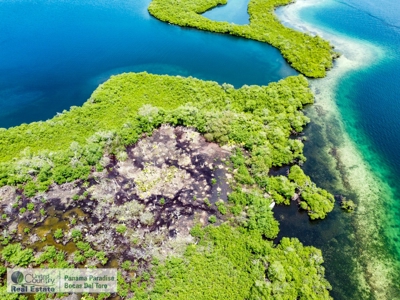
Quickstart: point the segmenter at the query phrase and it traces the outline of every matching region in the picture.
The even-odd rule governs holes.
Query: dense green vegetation
[[[9,129],[0,129],[0,162],[9,162],[19,158],[18,168],[23,169],[29,162],[34,170],[38,164],[43,173],[51,171],[41,167],[46,162],[41,160],[33,162],[32,157],[40,153],[41,157],[57,156],[55,151],[69,151],[69,159],[74,158],[78,161],[83,157],[91,164],[98,160],[98,144],[105,144],[110,152],[115,151],[117,147],[116,143],[127,145],[136,142],[140,134],[144,131],[153,129],[153,125],[160,121],[161,110],[173,110],[184,104],[192,103],[183,107],[178,112],[192,118],[186,122],[194,122],[195,113],[200,110],[210,110],[209,114],[214,120],[209,126],[215,136],[214,140],[223,140],[224,132],[218,132],[219,116],[228,109],[231,114],[242,113],[243,118],[250,118],[253,111],[274,128],[281,127],[285,131],[276,133],[269,129],[269,135],[279,142],[291,128],[300,131],[308,119],[298,110],[305,105],[313,102],[313,96],[308,88],[308,84],[304,77],[289,77],[277,83],[272,83],[268,86],[245,86],[236,90],[230,84],[219,85],[215,82],[203,81],[193,78],[153,75],[145,73],[132,73],[114,76],[99,87],[82,107],[72,107],[48,121],[25,124]],[[4,178],[3,164],[0,169],[0,181],[4,184]],[[138,114],[140,108],[149,121]],[[158,108],[143,107],[144,103]],[[175,123],[181,123],[178,114]],[[64,170],[58,170],[56,174],[62,174]],[[118,141],[114,141],[117,133],[119,134]],[[157,118],[149,119],[153,113]],[[82,149],[82,144],[89,145]]]
[[[310,121],[300,110],[314,101],[306,79],[302,76],[290,77],[267,86],[247,86],[237,89],[228,84],[221,85],[192,78],[152,75],[145,73],[116,75],[100,86],[82,107],[74,107],[48,121],[26,124],[0,132],[0,149],[3,153],[0,164],[0,186],[9,185],[19,186],[27,198],[45,190],[53,183],[59,184],[87,178],[93,170],[103,170],[106,166],[102,161],[105,155],[114,154],[117,159],[124,160],[127,156],[125,147],[138,141],[144,134],[151,135],[153,130],[166,123],[176,126],[193,127],[209,141],[230,146],[232,150],[230,158],[226,163],[233,175],[229,183],[232,190],[226,202],[222,201],[213,204],[207,199],[202,200],[207,207],[216,206],[215,214],[208,217],[209,225],[204,228],[195,225],[191,233],[197,239],[196,244],[188,246],[184,255],[179,257],[171,256],[164,261],[153,260],[150,266],[146,261],[146,269],[124,262],[118,279],[119,297],[126,298],[133,293],[137,299],[329,299],[329,283],[325,280],[320,250],[310,247],[303,247],[297,239],[284,239],[276,247],[270,240],[277,237],[280,228],[269,206],[271,202],[287,204],[297,194],[302,208],[307,210],[311,219],[324,218],[333,207],[333,196],[314,185],[298,166],[304,159],[302,138],[292,139]],[[7,266],[21,266],[66,267],[81,266],[88,262],[99,267],[107,264],[108,258],[104,252],[96,251],[80,230],[73,229],[69,235],[77,250],[68,256],[63,252],[49,246],[42,255],[35,255],[29,248],[23,249],[19,243],[10,243],[10,237],[1,239],[4,246],[0,259]],[[21,214],[41,209],[39,205],[24,200],[24,205],[16,198],[15,208],[24,209]],[[270,168],[293,164],[287,176],[269,176]],[[125,224],[119,224],[114,231],[120,235],[133,234]],[[51,234],[57,240],[67,237],[67,231],[57,228]],[[71,198],[78,203],[83,195],[77,194]],[[214,178],[211,184],[217,186],[218,180]],[[135,277],[128,275],[140,269]],[[161,198],[159,204],[164,205],[166,200]],[[85,299],[95,299],[87,294]]]
[[[351,200],[347,200],[344,198],[341,202],[341,208],[347,212],[352,212],[356,209],[357,205]]]
[[[17,267],[44,268],[69,268],[78,267],[77,263],[82,263],[91,257],[95,257],[104,265],[106,261],[101,261],[102,257],[104,260],[104,253],[93,250],[88,243],[78,242],[77,245],[83,249],[82,256],[83,257],[80,262],[75,261],[75,265],[67,260],[69,256],[63,251],[57,250],[55,246],[46,246],[41,253],[34,256],[33,250],[28,248],[23,249],[20,243],[10,244],[3,248],[0,254],[0,259],[2,266],[0,266],[0,276],[4,275],[6,271],[6,267],[11,268]],[[7,293],[5,284],[0,284],[0,298],[5,300],[28,299],[26,296],[17,294]],[[46,300],[56,297],[67,296],[64,294],[50,295],[43,293],[38,293],[33,295],[35,300]],[[99,294],[98,299],[106,299],[107,294]]]
[[[257,153],[252,152],[252,157],[246,158],[238,147],[231,159],[238,172],[234,175],[237,182],[243,184],[253,184],[255,181],[260,189],[261,188],[269,194],[276,203],[289,205],[291,200],[295,198],[301,199],[300,206],[303,209],[308,211],[311,219],[322,219],[334,208],[334,197],[325,190],[317,187],[298,165],[292,166],[288,176],[269,176],[267,171],[271,165],[264,163],[268,158],[265,157],[265,152]],[[258,201],[251,200],[254,196],[253,194],[249,200],[249,196],[243,197],[239,197],[240,201],[236,200],[232,201],[236,204],[245,205],[250,205],[250,210],[255,208],[251,206],[255,203],[260,203],[258,206],[262,208],[268,205],[267,200],[262,198]],[[256,216],[261,216],[261,211],[257,211]],[[261,205],[260,201],[266,202]]]
[[[192,78],[153,75],[145,73],[116,75],[99,87],[82,107],[72,107],[48,121],[22,125],[6,130],[0,128],[0,187],[6,185],[17,186],[24,195],[18,196],[12,206],[20,217],[35,212],[45,219],[46,213],[41,204],[32,200],[37,193],[47,191],[52,184],[61,184],[81,179],[88,185],[91,172],[105,169],[110,156],[122,161],[127,159],[126,147],[131,145],[163,124],[193,127],[209,141],[230,146],[231,156],[226,161],[226,167],[233,176],[229,180],[229,196],[214,202],[206,198],[201,201],[211,212],[205,220],[209,224],[203,228],[198,224],[190,231],[195,240],[182,254],[173,253],[159,260],[151,253],[145,253],[146,259],[123,260],[118,269],[118,298],[126,299],[331,299],[329,295],[330,285],[324,277],[323,259],[320,251],[312,247],[305,247],[296,239],[283,238],[277,245],[272,242],[279,234],[279,225],[270,207],[270,203],[287,204],[296,199],[302,209],[307,210],[311,219],[324,218],[333,209],[334,197],[315,185],[299,166],[304,161],[302,137],[294,138],[310,120],[301,111],[304,106],[313,103],[313,97],[303,76],[290,77],[267,86],[247,86],[237,89],[228,84],[221,85]],[[212,21],[199,15],[218,4],[225,4],[227,0],[153,0],[149,8],[150,13],[161,20],[175,24],[221,33],[226,33],[268,43],[279,49],[285,58],[293,67],[309,77],[324,77],[336,54],[327,41],[284,27],[274,15],[274,8],[293,2],[290,0],[251,0],[249,4],[250,25],[240,25]],[[7,267],[41,267],[45,268],[108,267],[109,259],[115,259],[109,251],[99,251],[99,246],[78,228],[54,228],[50,233],[55,245],[46,247],[38,254],[28,247],[26,238],[23,244],[16,242],[17,229],[5,228],[0,240],[2,245],[0,253],[0,299],[27,299],[24,295],[7,294],[4,277]],[[129,224],[124,222],[113,226],[115,236],[130,237],[128,244],[134,249],[140,242]],[[291,166],[287,176],[269,176],[270,167]],[[81,191],[70,197],[75,204],[87,198],[90,193]],[[39,293],[33,297],[37,300],[66,296]],[[94,296],[85,294],[82,299],[107,299],[111,295],[103,294]],[[3,212],[2,218],[9,226],[13,216]],[[350,210],[355,207],[351,201],[343,201],[343,208]],[[169,200],[162,197],[156,202],[161,206],[167,205]],[[63,251],[67,241],[74,246],[69,253]],[[36,223],[31,227],[23,227],[23,234],[29,235]],[[211,185],[218,186],[220,179],[212,178]],[[74,216],[70,225],[75,225],[77,221]],[[153,242],[149,233],[148,247]]]
[[[330,286],[324,277],[324,269],[321,265],[323,261],[320,250],[310,247],[305,247],[296,239],[284,238],[278,246],[274,247],[271,242],[262,239],[258,232],[249,232],[233,228],[225,224],[218,227],[209,226],[204,229],[194,228],[191,233],[198,238],[197,244],[188,247],[183,258],[172,258],[164,264],[155,267],[156,281],[154,288],[150,293],[152,299],[253,299],[331,299],[328,292]]]
[[[250,21],[249,25],[238,25],[226,22],[213,21],[201,15],[204,12],[218,5],[226,4],[228,0],[183,0],[179,1],[171,0],[153,0],[148,9],[153,16],[165,22],[182,26],[195,28],[220,33],[224,33],[264,42],[272,45],[280,50],[284,58],[290,63],[292,67],[308,77],[325,77],[326,71],[332,67],[332,61],[338,54],[333,51],[332,47],[329,43],[318,36],[313,36],[293,30],[282,25],[274,14],[275,7],[286,5],[293,2],[293,0],[250,0],[248,10]]]
[[[304,105],[314,102],[306,80],[303,76],[290,77],[265,87],[247,86],[237,89],[227,84],[221,86],[214,82],[207,82],[191,78],[150,75],[146,73],[131,73],[113,77],[97,89],[87,103],[80,108],[76,107],[48,121],[23,125],[0,132],[0,150],[5,153],[0,164],[0,185],[20,185],[26,196],[32,196],[38,191],[45,191],[53,182],[60,184],[80,178],[85,179],[93,168],[103,169],[99,162],[104,152],[119,155],[126,145],[132,144],[145,132],[149,132],[164,123],[194,127],[209,140],[222,144],[229,143],[239,145],[249,153],[249,158],[236,158],[235,166],[238,170],[234,178],[240,183],[249,185],[256,184],[270,194],[277,203],[288,203],[297,189],[301,190],[303,199],[307,205],[301,206],[308,210],[312,218],[324,218],[326,213],[333,209],[333,197],[328,193],[312,185],[309,179],[301,179],[268,176],[268,172],[271,167],[305,161],[302,153],[303,145],[301,140],[289,138],[292,133],[300,132],[309,120],[301,111]]]
[[[164,262],[153,260],[152,267],[140,276],[130,277],[129,284],[120,271],[118,277],[119,289],[118,293],[121,298],[133,292],[135,296],[129,299],[265,299],[331,299],[329,295],[330,285],[324,277],[323,259],[320,250],[313,247],[305,247],[296,239],[285,238],[275,247],[272,242],[263,239],[258,230],[249,230],[233,227],[227,224],[223,224],[217,227],[209,226],[202,228],[197,224],[192,230],[192,235],[197,239],[196,244],[188,246],[183,257],[170,257]],[[74,264],[68,262],[66,253],[58,250],[53,246],[46,247],[42,253],[34,258],[32,249],[22,249],[21,244],[10,244],[1,251],[1,261],[8,267],[22,266],[53,268],[72,268]],[[79,249],[73,256],[81,260],[75,260],[75,267],[93,257],[101,257],[102,253],[91,249],[90,244],[82,241],[75,243]],[[7,294],[4,285],[0,287],[0,296],[4,299],[27,299],[15,294]],[[121,270],[128,271],[136,271],[138,266],[129,261],[125,261],[121,266]],[[35,295],[36,300],[54,298],[40,293]],[[101,294],[96,297],[86,296],[86,299],[106,299],[109,295]],[[5,267],[2,268],[0,276],[5,273]],[[154,284],[150,281],[153,277]]]
[[[237,189],[228,196],[228,202],[234,205],[229,208],[234,215],[239,216],[245,208],[247,208],[246,212],[247,218],[241,221],[241,225],[251,231],[256,230],[262,235],[269,239],[273,239],[276,238],[279,232],[279,223],[274,217],[271,209],[269,208],[270,200],[255,192],[252,193],[244,192],[240,189]]]
[[[312,219],[324,218],[328,212],[332,211],[334,204],[334,197],[325,190],[319,188],[311,181],[309,177],[305,175],[302,169],[298,166],[293,166],[288,177],[291,181],[292,179],[296,185],[300,195],[303,200],[300,204],[300,207],[304,209],[309,211],[309,214]]]

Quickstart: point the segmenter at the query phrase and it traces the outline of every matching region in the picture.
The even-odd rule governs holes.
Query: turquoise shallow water
[[[367,264],[368,258],[389,259],[389,266],[400,262],[400,209],[398,195],[400,176],[400,144],[399,140],[400,86],[400,3],[392,0],[386,0],[380,3],[368,0],[358,1],[325,1],[309,9],[300,10],[300,19],[311,24],[316,28],[322,28],[339,36],[349,37],[360,42],[366,41],[379,47],[384,53],[383,57],[372,57],[370,64],[344,75],[334,89],[335,103],[339,109],[340,120],[321,116],[317,122],[312,122],[306,130],[309,141],[306,145],[305,152],[308,160],[304,167],[307,173],[319,184],[336,194],[341,194],[360,202],[369,210],[377,210],[377,214],[367,214],[363,217],[363,212],[347,215],[338,208],[324,221],[310,222],[305,213],[299,213],[295,204],[290,207],[276,207],[275,212],[276,217],[281,220],[281,236],[295,236],[308,245],[314,245],[322,249],[326,260],[327,276],[333,287],[332,295],[336,299],[398,299],[400,295],[399,274],[395,272],[389,275],[390,284],[383,286],[383,282],[367,273],[374,272]],[[366,164],[367,171],[383,183],[376,181],[374,195],[368,199],[360,199],[354,188],[362,190],[363,186],[352,186],[348,183],[353,178],[346,178],[346,168],[357,168],[357,165],[341,166],[340,162],[333,166],[327,164],[336,148],[344,145],[342,128],[346,131]],[[376,228],[379,241],[373,242],[363,239],[359,219]],[[219,7],[209,13],[213,19],[223,20],[223,8]],[[368,287],[362,286],[358,278],[361,273]],[[332,147],[327,154],[323,149],[328,142]],[[364,49],[353,49],[355,56]],[[322,93],[325,86],[319,86]],[[311,116],[317,116],[309,111]],[[377,238],[371,236],[369,240]],[[327,85],[325,89],[332,88]]]
[[[0,1],[0,127],[7,127],[49,118],[70,106],[82,104],[96,87],[111,75],[127,71],[145,71],[163,74],[176,74],[229,83],[239,86],[246,84],[266,84],[297,73],[287,65],[277,50],[267,45],[238,38],[176,27],[162,23],[149,16],[146,9],[151,0],[131,1],[68,1],[58,2],[22,1]],[[391,191],[381,188],[382,197],[388,198],[389,204],[385,214],[392,222],[391,227],[380,228],[383,237],[390,230],[390,239],[385,240],[389,254],[399,260],[400,238],[396,240],[400,225],[400,212],[397,205],[398,199],[390,194],[398,195],[400,176],[400,50],[400,3],[396,0],[383,0],[378,3],[371,0],[332,1],[332,5],[308,9],[301,12],[302,19],[317,26],[328,28],[357,39],[368,40],[386,50],[384,59],[374,66],[350,73],[343,78],[336,90],[336,101],[347,132],[356,143],[365,160],[370,162],[371,169],[391,187]],[[296,236],[307,245],[315,245],[323,250],[327,276],[333,287],[332,295],[337,299],[366,299],[353,275],[358,272],[357,263],[362,246],[356,243],[354,216],[343,214],[338,207],[325,221],[310,222],[306,214],[297,212],[297,206],[275,208],[275,214],[281,221],[281,236]],[[334,171],[327,169],[322,151],[324,141],[320,124],[311,123],[305,131],[310,139],[305,148],[305,153],[308,158],[305,169],[317,183],[335,193],[344,193],[350,197],[354,196],[351,191],[343,191],[335,184],[338,179]],[[204,14],[209,18],[244,24],[249,20],[245,8],[247,0],[233,0],[225,7],[219,7]],[[330,121],[331,130],[330,139],[340,141],[340,133],[335,130],[337,123]]]
[[[358,133],[365,135],[372,147],[371,151],[376,152],[386,165],[390,166],[396,174],[400,174],[400,95],[400,2],[395,0],[387,0],[379,5],[374,1],[367,0],[355,2],[350,0],[343,2],[337,1],[336,5],[329,10],[324,11],[316,9],[301,12],[302,17],[316,24],[330,27],[349,36],[370,41],[380,46],[385,52],[385,57],[378,65],[352,73],[342,80],[337,92],[338,97],[337,102],[349,130],[357,129]]]
[[[310,24],[315,28],[321,28],[335,36],[349,37],[359,42],[358,48],[351,49],[355,58],[368,50],[365,41],[381,49],[383,56],[375,54],[365,66],[342,76],[333,90],[341,121],[320,116],[318,124],[311,124],[307,131],[311,143],[306,145],[305,154],[309,159],[304,168],[316,182],[334,192],[341,193],[356,199],[363,209],[352,216],[333,214],[314,231],[306,221],[296,221],[300,226],[284,223],[283,235],[293,233],[306,243],[311,242],[323,250],[328,270],[327,275],[334,288],[332,295],[337,299],[400,299],[400,274],[397,269],[400,259],[400,201],[399,196],[400,164],[399,121],[400,103],[400,52],[400,5],[398,1],[389,0],[376,2],[368,0],[358,1],[321,1],[321,5],[299,11],[300,19]],[[375,182],[358,182],[358,186],[353,186],[363,197],[358,199],[351,190],[340,188],[334,170],[327,171],[322,159],[327,155],[317,149],[324,148],[326,142],[330,142],[333,152],[335,146],[341,147],[345,141],[339,125],[342,125],[364,161],[365,168]],[[360,166],[357,162],[350,163],[342,174],[344,180],[356,182],[355,178],[348,178],[346,173],[355,175]],[[354,279],[361,271],[371,290],[361,294],[360,286]],[[368,264],[373,261],[386,261],[380,266]],[[321,90],[332,88],[326,80],[326,86],[318,85]],[[285,208],[281,208],[283,217],[290,215]],[[362,191],[368,190],[372,187],[373,194],[369,194]],[[366,236],[365,232],[373,232],[377,235]],[[334,167],[340,171],[343,167],[339,164]],[[394,268],[390,273],[385,273],[388,268]],[[298,214],[291,217],[299,219]]]
[[[327,26],[345,34],[360,39],[367,40],[377,45],[384,50],[384,56],[382,60],[370,67],[351,73],[340,81],[337,91],[337,102],[346,130],[355,143],[359,145],[359,149],[365,160],[371,164],[371,171],[386,182],[390,189],[380,189],[381,197],[391,197],[385,210],[385,217],[391,221],[393,228],[381,228],[383,234],[390,231],[390,238],[387,242],[387,247],[396,259],[400,261],[400,211],[399,207],[400,177],[400,80],[400,2],[393,0],[387,0],[378,2],[369,0],[359,1],[350,0],[337,3],[331,10],[340,12],[338,13],[318,10],[312,11],[304,11],[302,16],[313,22]]]

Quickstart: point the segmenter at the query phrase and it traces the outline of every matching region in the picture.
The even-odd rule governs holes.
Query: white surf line
[[[382,49],[368,42],[350,38],[325,28],[319,29],[301,19],[299,12],[303,9],[310,9],[321,4],[327,7],[334,3],[330,1],[312,0],[298,0],[293,4],[280,8],[278,14],[279,19],[287,26],[299,30],[316,34],[331,42],[342,55],[335,63],[334,69],[330,70],[325,78],[310,80],[310,84],[316,98],[316,103],[323,108],[326,113],[324,116],[318,116],[313,109],[312,121],[326,128],[326,125],[332,117],[339,121],[343,137],[340,145],[336,145],[339,158],[344,166],[347,179],[351,188],[358,196],[358,211],[354,217],[357,230],[356,235],[362,261],[357,263],[363,270],[358,276],[360,283],[364,286],[364,290],[373,294],[379,299],[386,299],[393,285],[391,278],[395,271],[393,266],[398,262],[376,250],[370,250],[385,246],[378,228],[382,228],[385,217],[385,206],[391,204],[390,187],[371,171],[371,165],[364,160],[356,145],[344,129],[343,122],[337,107],[335,98],[338,85],[344,76],[359,69],[367,68],[383,59],[385,53]],[[388,191],[388,195],[383,197],[381,190]],[[330,145],[326,138],[327,143],[325,151],[329,151]],[[390,224],[384,224],[385,228],[389,228]]]

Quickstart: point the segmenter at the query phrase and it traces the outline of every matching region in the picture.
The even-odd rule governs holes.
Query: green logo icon
[[[13,272],[11,276],[11,280],[16,284],[20,284],[22,283],[24,279],[24,275],[21,272],[17,271],[15,272]]]

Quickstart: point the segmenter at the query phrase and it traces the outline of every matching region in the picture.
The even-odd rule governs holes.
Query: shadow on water
[[[340,207],[340,194],[350,199],[354,199],[354,195],[340,188],[345,179],[338,176],[340,172],[340,165],[329,166],[328,162],[332,160],[333,150],[327,153],[323,151],[325,144],[322,127],[315,123],[310,123],[305,130],[306,140],[304,150],[307,160],[303,167],[306,174],[319,186],[326,189],[335,195],[335,209],[323,220],[311,221],[306,212],[300,210],[296,201],[291,201],[290,206],[277,205],[274,209],[274,215],[280,223],[280,232],[275,242],[279,242],[283,237],[296,237],[305,245],[314,246],[322,250],[326,269],[326,277],[332,285],[333,289],[331,293],[334,299],[365,299],[365,292],[360,289],[357,279],[358,269],[356,258],[358,254],[354,241],[354,229],[352,223],[353,214],[342,211]],[[339,138],[332,134],[331,139]]]
[[[362,299],[361,295],[357,289],[357,281],[350,274],[356,271],[356,266],[354,266],[353,258],[357,254],[355,249],[352,246],[353,242],[352,239],[353,235],[348,216],[339,209],[337,203],[334,211],[330,213],[326,219],[317,221],[311,221],[305,211],[299,211],[297,203],[292,200],[290,206],[279,205],[274,208],[274,214],[280,223],[280,232],[275,242],[279,242],[284,237],[296,237],[305,245],[310,246],[314,246],[322,250],[325,263],[326,273],[326,277],[333,287],[331,294],[334,299]]]

